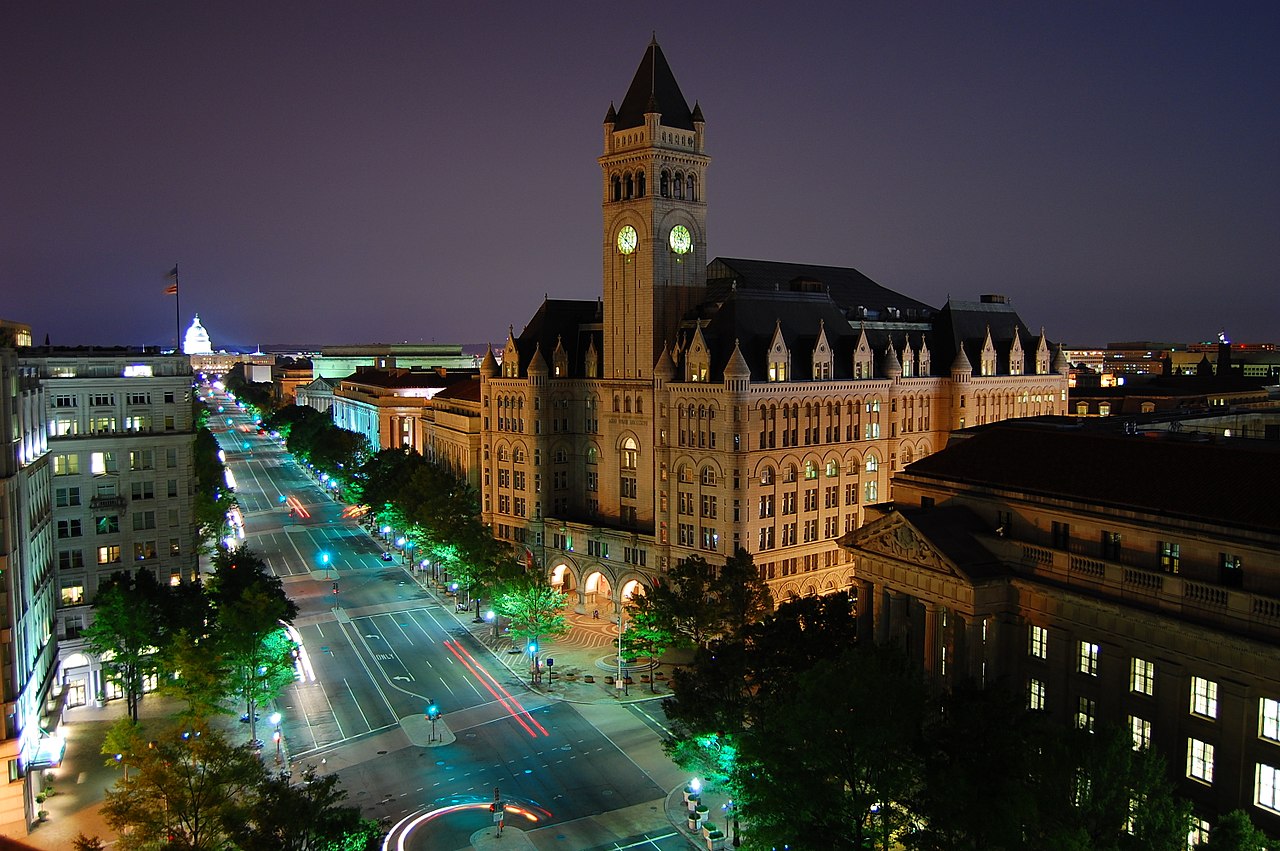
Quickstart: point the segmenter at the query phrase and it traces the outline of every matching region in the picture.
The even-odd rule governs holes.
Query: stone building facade
[[[601,179],[603,295],[599,301],[546,300],[519,335],[512,328],[499,361],[490,351],[481,365],[481,482],[485,521],[569,594],[578,609],[609,611],[678,561],[699,554],[714,562],[740,547],[750,551],[777,599],[850,587],[854,580],[852,561],[835,541],[862,524],[868,506],[888,500],[893,473],[940,448],[953,428],[1012,417],[1064,412],[1067,365],[1042,332],[1032,333],[1003,296],[949,303],[938,309],[878,285],[854,269],[722,258],[707,262],[707,128],[699,104],[690,109],[658,44],[652,42],[619,108],[610,107],[604,122]]]
[[[864,525],[840,540],[858,564],[859,633],[903,647],[941,690],[969,681],[1018,690],[1031,708],[1090,729],[1105,721],[1129,728],[1137,746],[1154,745],[1164,756],[1180,793],[1194,802],[1201,832],[1219,814],[1241,807],[1269,834],[1280,836],[1280,523],[1268,497],[1280,472],[1280,448],[1273,442],[1162,433],[1133,434],[1057,423],[1002,423],[958,436],[955,444],[897,474],[893,503],[872,508]]]

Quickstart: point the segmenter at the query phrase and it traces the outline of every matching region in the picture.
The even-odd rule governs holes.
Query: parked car
[[[389,552],[385,551],[381,553],[381,559],[385,562],[389,562],[393,561],[393,555]]]

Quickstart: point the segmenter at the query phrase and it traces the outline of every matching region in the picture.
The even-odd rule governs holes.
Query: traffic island
[[[400,719],[400,726],[412,744],[418,747],[437,747],[454,743],[457,738],[449,728],[443,717],[443,713],[437,716],[434,722],[424,713],[408,716]]]

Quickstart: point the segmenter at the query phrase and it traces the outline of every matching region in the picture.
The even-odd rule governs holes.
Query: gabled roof
[[[724,297],[732,288],[765,291],[827,292],[853,322],[859,319],[876,320],[926,321],[935,310],[928,305],[882,286],[854,268],[731,258],[715,258],[709,265],[707,275],[708,298]],[[865,315],[859,314],[859,307],[867,311]],[[901,315],[891,315],[896,309]]]
[[[869,514],[869,519],[878,511],[884,511],[882,515],[839,539],[838,543],[844,547],[896,555],[906,551],[915,564],[942,573],[947,573],[971,583],[1004,576],[1008,573],[999,559],[981,543],[979,535],[989,535],[991,527],[965,506],[945,506],[929,508],[907,508],[888,505],[879,507]]]
[[[661,113],[661,124],[672,128],[694,130],[694,117],[655,38],[649,45],[614,120],[614,129],[619,130],[643,126],[645,113],[657,111]]]
[[[969,301],[949,300],[934,318],[931,349],[937,364],[952,364],[961,346],[965,347],[967,360],[972,364],[980,364],[982,348],[989,329],[993,344],[999,356],[1002,373],[1007,371],[1009,355],[1016,328],[1023,347],[1023,371],[1029,373],[1035,370],[1027,368],[1027,358],[1033,364],[1039,335],[1033,334],[1023,322],[1012,305],[1004,301]]]

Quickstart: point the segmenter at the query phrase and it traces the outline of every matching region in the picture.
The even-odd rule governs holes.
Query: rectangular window
[[[132,525],[134,531],[148,530],[156,528],[156,519],[154,511],[133,511],[132,516],[133,520]]]
[[[1117,561],[1121,559],[1122,537],[1120,533],[1105,530],[1101,532],[1100,545],[1101,557],[1108,560]]]
[[[91,473],[94,475],[102,475],[118,472],[118,463],[114,452],[105,451],[91,453]]]
[[[181,552],[180,541],[178,538],[169,538],[169,556],[179,556]]]
[[[1096,713],[1096,702],[1092,699],[1085,697],[1078,698],[1078,706],[1076,716],[1076,726],[1080,729],[1089,732],[1093,732]]]
[[[79,568],[83,568],[84,564],[83,552],[79,550],[60,550],[58,553],[58,565],[60,570],[67,570]]]
[[[173,468],[178,466],[178,456],[176,448],[168,448],[166,451],[166,467]]]
[[[154,499],[155,495],[154,490],[154,482],[146,481],[134,481],[131,485],[131,491],[132,499],[137,500],[143,500]]]
[[[1047,629],[1036,625],[1029,626],[1029,647],[1028,651],[1030,656],[1041,659],[1047,659]]]
[[[71,520],[61,520],[57,521],[57,538],[61,539],[77,537],[81,536],[82,532],[80,519],[73,519]]]
[[[1098,676],[1098,667],[1099,645],[1084,641],[1079,642],[1079,661],[1078,670],[1082,673],[1091,676]]]
[[[1260,763],[1256,765],[1254,802],[1257,806],[1275,813],[1280,813],[1280,768]]]
[[[1217,718],[1217,683],[1201,677],[1192,677],[1191,686],[1191,712],[1202,717],[1211,718]]]
[[[67,507],[78,506],[81,504],[80,497],[80,488],[75,487],[71,488],[58,488],[55,492],[55,506],[60,507]]]
[[[76,606],[84,603],[84,588],[82,582],[78,581],[72,584],[66,584],[61,587],[61,605],[66,606]]]
[[[95,518],[96,534],[115,534],[120,532],[119,518],[117,514],[108,516],[100,516]]]
[[[55,476],[74,475],[79,474],[79,456],[76,454],[68,454],[66,455],[55,455],[53,459],[53,471]]]
[[[1149,747],[1151,739],[1151,725],[1148,720],[1132,715],[1128,717],[1133,741],[1133,746],[1134,750],[1142,750]]]
[[[1152,662],[1135,657],[1131,660],[1130,687],[1132,692],[1149,696],[1153,694],[1154,676],[1154,666]]]
[[[1180,545],[1174,542],[1160,541],[1158,549],[1159,553],[1159,557],[1160,569],[1167,573],[1176,574],[1180,572]]]
[[[1280,701],[1268,698],[1260,698],[1259,703],[1259,737],[1275,742],[1280,742]]]
[[[1189,738],[1187,749],[1187,776],[1208,784],[1213,782],[1214,747],[1210,744],[1194,738]]]
[[[1052,521],[1052,533],[1053,547],[1057,549],[1070,550],[1070,525],[1067,523]]]
[[[158,554],[155,541],[143,541],[134,543],[134,560],[148,560],[157,558]]]
[[[120,563],[121,559],[121,549],[119,545],[110,545],[97,548],[97,560],[99,565]]]
[[[1043,682],[1033,678],[1028,681],[1028,710],[1041,711],[1045,709],[1045,686]]]
[[[178,495],[178,483],[176,479],[169,479],[167,482],[167,497],[172,498],[176,498]]]

